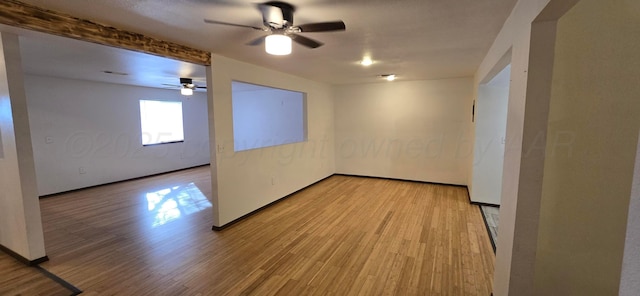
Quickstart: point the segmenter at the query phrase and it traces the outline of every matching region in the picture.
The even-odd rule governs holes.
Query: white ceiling
[[[83,80],[87,80],[160,88],[180,88],[179,77],[192,78],[196,86],[206,86],[206,78],[205,67],[189,63],[122,49],[105,46],[71,39],[48,35],[31,33],[20,37],[20,46],[24,73]],[[104,73],[109,71],[114,73]]]
[[[263,48],[243,45],[263,33],[249,29],[208,24],[203,23],[204,18],[254,26],[261,26],[261,16],[251,0],[94,0],[88,1],[66,0],[21,0],[24,2],[123,29],[209,51],[221,55],[314,80],[337,84],[378,82],[378,74],[396,73],[399,80],[417,80],[472,76],[516,2],[512,0],[294,0],[287,1],[295,6],[294,25],[343,19],[348,29],[344,32],[306,33],[305,36],[326,43],[322,48],[310,49],[295,45],[290,56],[277,57],[266,54]],[[127,72],[132,80],[136,79],[167,83],[177,83],[177,77],[188,76],[204,85],[204,69],[186,63],[167,61],[159,62],[158,58],[125,51],[113,51],[107,48],[64,39],[52,46],[49,40],[23,38],[23,51],[39,58],[24,62],[28,71],[55,76],[90,79],[117,79],[100,72],[104,70]],[[362,67],[356,61],[369,54],[375,62],[371,67]],[[68,67],[71,62],[77,66]]]

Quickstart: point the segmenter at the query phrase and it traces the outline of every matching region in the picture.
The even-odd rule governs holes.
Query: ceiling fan
[[[203,86],[199,86],[193,83],[193,80],[190,78],[180,78],[180,85],[164,84],[161,85],[169,86],[173,88],[175,88],[179,87],[182,95],[192,95],[194,90],[199,89],[205,89],[207,88]]]
[[[285,55],[291,53],[291,40],[309,48],[317,48],[323,45],[321,42],[299,35],[299,33],[318,32],[339,31],[347,30],[345,24],[342,20],[337,21],[314,23],[299,25],[294,25],[293,18],[295,7],[287,3],[278,1],[270,1],[256,5],[262,15],[262,20],[263,26],[259,27],[225,22],[215,20],[203,19],[207,23],[248,28],[260,31],[267,32],[268,34],[248,42],[247,45],[256,46],[265,43],[267,53],[278,55]]]

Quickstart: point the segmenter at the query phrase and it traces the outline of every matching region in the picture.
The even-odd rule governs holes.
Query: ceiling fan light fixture
[[[275,55],[289,55],[292,51],[292,41],[290,37],[285,35],[279,34],[268,35],[265,39],[265,49],[268,54]]]
[[[369,66],[373,64],[373,62],[371,58],[370,57],[367,57],[363,58],[360,62],[360,64],[363,66]]]
[[[194,95],[193,94],[193,89],[183,86],[180,91],[181,93],[181,95],[188,96]]]

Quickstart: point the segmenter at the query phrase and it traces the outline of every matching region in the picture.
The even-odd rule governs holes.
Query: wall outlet
[[[46,144],[50,144],[53,143],[53,138],[49,136],[45,137],[45,142]]]
[[[225,148],[224,145],[225,144],[218,144],[217,147],[218,153],[223,153]]]
[[[79,167],[79,174],[86,174],[86,171],[84,167]]]
[[[272,176],[271,179],[271,183],[272,185],[276,185],[277,181],[275,176]]]

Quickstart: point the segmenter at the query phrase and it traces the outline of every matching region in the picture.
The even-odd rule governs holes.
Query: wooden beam
[[[211,56],[209,52],[154,38],[137,33],[118,29],[91,21],[78,18],[62,13],[45,9],[18,1],[12,0],[1,0],[0,5],[0,23],[15,27],[57,35],[89,42],[146,53],[159,56],[207,66],[211,64]]]

